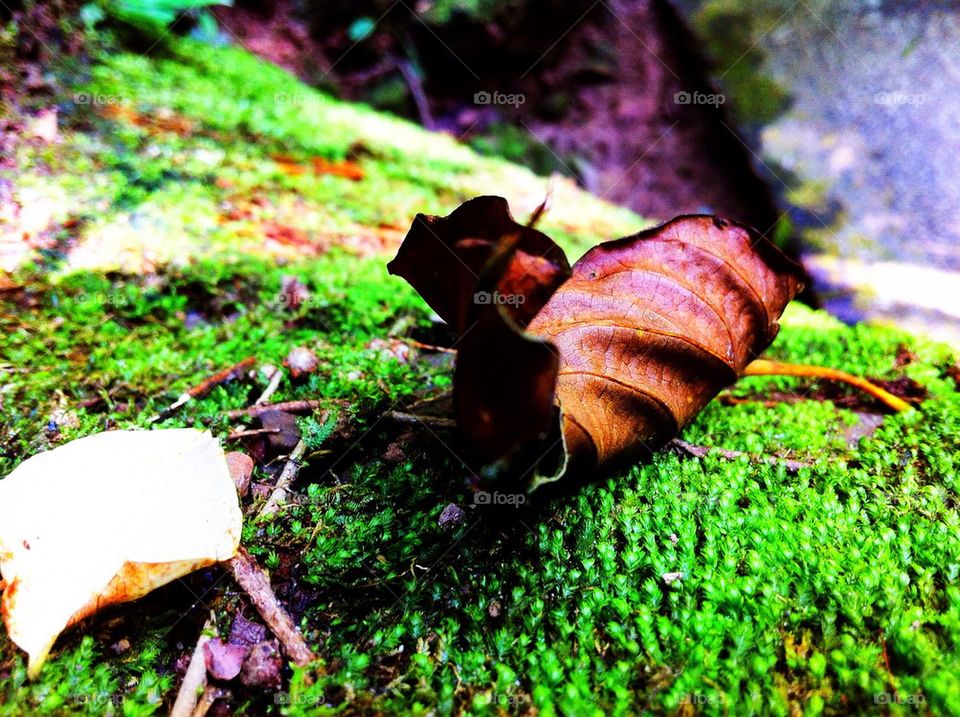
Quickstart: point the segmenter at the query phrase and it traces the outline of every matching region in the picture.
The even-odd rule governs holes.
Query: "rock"
[[[442,530],[451,530],[464,521],[465,513],[460,507],[455,504],[451,503],[444,508],[438,519],[438,524]]]
[[[950,159],[960,146],[960,5],[922,1],[850,0],[804,3],[792,13],[773,0],[756,2],[704,0],[678,3],[714,53],[715,80],[731,97],[759,165],[813,255],[806,262],[827,308],[846,321],[881,319],[960,345],[960,227],[960,165]],[[764,116],[747,111],[757,103],[749,83],[758,76],[783,91],[789,100]],[[725,27],[735,27],[751,50],[738,51]]]
[[[283,660],[280,654],[278,643],[274,640],[260,642],[251,648],[240,671],[240,682],[246,686],[267,689],[278,689],[281,685],[281,672],[283,665]]]
[[[304,347],[295,347],[288,353],[283,365],[289,368],[293,378],[296,379],[316,371],[319,363],[318,359],[315,353],[309,349]]]
[[[264,434],[269,453],[273,454],[288,453],[296,446],[301,438],[296,416],[282,411],[267,411],[259,414],[258,419],[261,425],[265,429],[275,430],[277,432]]]
[[[240,645],[225,643],[216,637],[204,643],[203,647],[205,664],[208,674],[215,679],[229,681],[236,677],[240,672],[250,648]]]
[[[241,452],[234,451],[226,453],[225,457],[230,474],[237,488],[238,494],[242,497],[246,495],[249,491],[250,484],[254,463],[253,459]]]

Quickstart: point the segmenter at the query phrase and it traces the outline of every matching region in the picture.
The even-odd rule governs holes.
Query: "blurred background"
[[[960,6],[946,0],[699,0],[437,0],[296,0],[250,1],[130,0],[23,2],[0,1],[0,82],[6,110],[14,106],[42,120],[45,98],[60,79],[48,71],[54,55],[82,63],[91,43],[118,43],[147,52],[167,34],[191,35],[207,42],[239,44],[336,97],[367,104],[449,134],[482,153],[507,158],[545,176],[562,174],[599,196],[655,220],[693,212],[717,213],[755,226],[804,263],[811,281],[805,300],[827,308],[844,320],[881,319],[960,345],[960,117]],[[0,183],[0,206],[10,198],[11,183]]]

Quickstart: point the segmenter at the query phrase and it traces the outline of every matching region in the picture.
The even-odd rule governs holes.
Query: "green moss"
[[[449,387],[450,365],[426,352],[405,363],[375,345],[401,320],[420,335],[433,330],[426,308],[405,283],[386,274],[383,255],[364,258],[340,249],[283,260],[258,253],[260,219],[222,219],[224,205],[256,197],[270,222],[286,217],[310,237],[335,245],[351,233],[384,221],[403,223],[418,209],[444,211],[477,186],[497,190],[505,178],[535,195],[536,178],[394,120],[321,97],[238,51],[202,49],[195,58],[114,57],[94,70],[93,86],[154,117],[171,107],[198,125],[184,136],[94,114],[89,131],[68,131],[58,152],[23,149],[24,185],[41,196],[60,197],[55,216],[81,219],[69,241],[148,235],[160,270],[142,279],[115,270],[138,257],[111,255],[107,263],[51,256],[18,272],[17,311],[0,314],[0,474],[53,444],[112,427],[139,427],[191,385],[248,356],[277,365],[294,345],[310,346],[320,358],[320,370],[304,383],[283,382],[274,400],[319,398],[354,430],[348,439],[317,416],[302,421],[314,454],[298,487],[303,501],[272,520],[246,525],[243,541],[264,564],[293,578],[301,591],[302,629],[323,660],[323,671],[297,670],[282,695],[251,696],[250,713],[448,713],[632,714],[643,704],[656,713],[691,708],[712,714],[872,711],[897,694],[891,712],[909,712],[920,695],[932,713],[960,714],[960,526],[957,514],[960,395],[945,370],[953,359],[943,347],[883,327],[849,327],[801,307],[790,308],[770,356],[884,378],[912,377],[930,392],[920,412],[886,417],[878,430],[851,448],[841,434],[857,417],[826,402],[711,404],[683,434],[690,442],[816,463],[794,475],[759,460],[682,459],[668,452],[541,504],[492,514],[473,509],[455,435],[424,429],[401,441],[404,430],[382,416],[396,401]],[[81,712],[139,714],[169,707],[176,681],[174,662],[189,650],[210,607],[223,622],[235,609],[215,570],[188,582],[212,604],[201,606],[174,584],[113,614],[130,636],[131,648],[118,657],[100,632],[107,618],[97,618],[63,636],[37,684],[25,684],[23,657],[7,642],[0,643],[0,714]],[[249,405],[267,383],[261,378],[224,384],[159,424],[208,426],[221,438],[231,429],[223,410]],[[580,195],[549,227],[574,248],[616,234],[614,224],[639,225],[639,219],[607,209]],[[364,183],[331,176],[283,174],[269,156],[276,148],[292,155],[360,158]],[[801,380],[750,378],[731,390],[740,397],[811,387]],[[305,282],[312,299],[293,311],[276,300],[285,274]],[[268,96],[291,89],[310,94],[310,112],[287,113]],[[449,502],[465,508],[465,521],[444,530],[437,519]],[[178,262],[164,266],[164,250],[180,241]],[[561,218],[582,208],[591,221],[577,225]],[[914,363],[898,366],[901,345],[917,354]],[[359,139],[367,153],[350,154]]]

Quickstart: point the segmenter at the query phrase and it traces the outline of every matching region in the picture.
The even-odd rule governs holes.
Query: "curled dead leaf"
[[[510,317],[521,326],[525,326],[555,290],[570,274],[569,264],[562,249],[543,233],[516,222],[510,214],[507,202],[503,197],[483,196],[468,200],[447,217],[417,215],[395,258],[388,265],[389,272],[406,279],[444,320],[460,332],[464,332],[469,309],[476,301],[503,306]],[[500,260],[508,259],[490,288],[479,287],[479,279],[489,263],[497,259],[499,253]],[[497,303],[501,296],[505,303]]]
[[[554,480],[571,470],[591,471],[663,446],[723,388],[735,381],[776,336],[780,313],[801,288],[800,269],[769,241],[747,227],[712,216],[683,216],[639,234],[594,246],[568,271],[563,251],[546,236],[514,222],[502,197],[480,197],[464,204],[445,219],[418,216],[389,270],[408,280],[434,310],[461,333],[454,385],[457,420],[464,434],[490,464],[519,464],[529,488]],[[477,300],[496,291],[501,300]]]

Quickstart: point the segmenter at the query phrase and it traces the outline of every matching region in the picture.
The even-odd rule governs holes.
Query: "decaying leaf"
[[[480,197],[464,204],[445,219],[418,216],[389,270],[406,278],[436,312],[461,332],[455,380],[457,424],[489,463],[505,463],[520,453],[537,466],[528,482],[533,488],[572,470],[588,471],[658,448],[675,436],[722,388],[734,382],[775,337],[781,311],[801,288],[799,268],[766,239],[746,227],[712,216],[683,216],[639,234],[594,246],[567,272],[562,250],[542,234],[514,222],[502,197]],[[492,290],[500,292],[499,301],[476,300]],[[536,234],[536,243],[517,239]]]
[[[242,518],[237,495],[222,449],[210,433],[187,429],[147,431],[113,431],[82,438],[26,460],[0,482],[0,571],[7,583],[2,599],[2,614],[10,638],[29,655],[28,673],[35,677],[61,631],[106,606],[135,599],[192,571],[232,557],[239,546]]]
[[[460,332],[465,329],[468,312],[476,301],[503,306],[509,317],[524,327],[559,285],[570,275],[569,264],[562,249],[543,233],[517,223],[510,214],[507,201],[503,197],[483,196],[467,201],[447,217],[417,215],[396,256],[387,267],[390,272],[401,276],[411,283],[432,308],[448,323]],[[508,260],[490,287],[479,286],[479,278],[489,263],[496,258],[499,249],[499,256]],[[502,296],[505,303],[496,303]],[[503,251],[508,243],[510,251]]]

